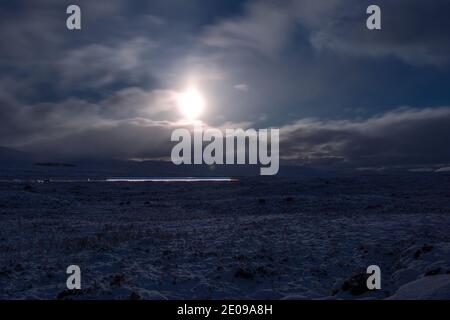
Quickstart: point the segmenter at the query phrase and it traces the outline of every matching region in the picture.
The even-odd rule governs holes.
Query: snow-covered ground
[[[291,179],[245,179],[238,182],[166,183],[46,182],[0,182],[0,299],[53,299],[57,298],[84,299],[220,299],[224,298],[285,299],[324,298],[328,299],[405,298],[450,298],[450,176],[443,174],[418,174],[401,176],[382,175],[326,178]],[[371,264],[379,265],[382,273],[382,290],[367,292],[365,285],[365,268]],[[73,264],[80,265],[82,274],[82,291],[66,291],[66,267]]]

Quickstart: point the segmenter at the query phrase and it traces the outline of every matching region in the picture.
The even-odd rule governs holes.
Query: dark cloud
[[[375,58],[380,57],[395,57],[406,63],[417,65],[447,65],[450,61],[449,55],[450,47],[449,41],[450,27],[448,16],[450,9],[450,2],[443,0],[437,0],[432,3],[418,0],[402,0],[398,1],[379,1],[375,4],[381,7],[382,17],[382,30],[373,32],[361,27],[364,23],[365,9],[372,2],[364,1],[346,1],[333,11],[328,22],[323,20],[319,23],[314,23],[309,26],[311,31],[311,43],[318,49],[322,50],[326,49],[335,51],[342,54],[353,56],[362,56]]]
[[[445,0],[437,0],[432,4],[418,0],[380,1],[376,3],[382,10],[382,31],[374,32],[366,29],[365,24],[367,16],[366,9],[373,2],[356,0],[327,0],[318,2],[313,0],[294,0],[292,1],[262,1],[252,3],[244,16],[224,21],[210,29],[204,41],[208,44],[221,47],[246,47],[262,52],[271,52],[287,45],[292,35],[296,32],[299,25],[305,28],[311,44],[318,50],[328,49],[352,56],[380,57],[393,56],[411,64],[445,64],[449,62],[449,41],[450,24],[447,18],[450,7],[450,3]]]
[[[73,131],[64,135],[59,134],[52,137],[48,135],[44,138],[27,145],[23,145],[22,148],[39,156],[46,159],[68,159],[72,160],[85,159],[170,159],[170,153],[172,145],[170,142],[171,133],[177,126],[168,122],[161,122],[151,121],[144,119],[135,119],[114,122],[98,123],[92,126],[84,128],[83,130]]]
[[[115,46],[108,46],[100,44],[94,44],[71,50],[68,54],[62,57],[57,66],[57,71],[63,86],[69,86],[86,87],[91,89],[104,87],[118,81],[129,83],[139,83],[145,80],[149,71],[142,67],[142,64],[147,61],[147,57],[153,56],[152,49],[157,48],[157,44],[148,39],[140,38],[137,38],[122,42]]]
[[[318,2],[313,0],[293,0],[289,1],[256,1],[248,5],[245,14],[239,17],[228,19],[208,28],[204,41],[208,45],[234,50],[238,48],[244,48],[266,54],[272,54],[287,46],[300,26],[306,30],[306,36],[316,50],[332,50],[344,55],[368,57],[396,57],[407,63],[416,64],[433,64],[438,65],[450,62],[448,53],[450,49],[449,40],[450,24],[447,18],[450,7],[450,3],[445,0],[438,0],[431,3],[419,0],[377,1],[377,5],[381,7],[382,15],[382,31],[369,31],[366,27],[366,8],[373,3],[369,1],[351,0],[327,0]]]
[[[310,119],[302,120],[282,128],[280,133],[282,154],[285,158],[311,164],[323,163],[348,166],[415,165],[450,162],[450,107],[416,109],[404,108],[389,112],[379,116],[363,120],[355,120],[325,121]]]

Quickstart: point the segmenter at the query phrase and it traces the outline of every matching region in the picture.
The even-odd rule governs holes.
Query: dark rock
[[[365,293],[370,290],[367,287],[367,280],[368,276],[366,273],[362,272],[352,276],[351,278],[345,281],[342,285],[341,289],[344,291],[348,291],[353,295],[360,295]]]
[[[117,274],[115,275],[114,275],[111,281],[111,286],[119,287],[122,286],[125,281],[125,275],[123,274]]]
[[[19,272],[24,271],[24,269],[22,265],[21,264],[17,264],[14,268],[14,271]]]
[[[83,294],[81,290],[73,290],[65,289],[65,290],[57,294],[56,299],[59,300],[64,300],[71,297]]]
[[[426,272],[425,275],[426,276],[432,276],[440,274],[441,270],[441,268],[439,267],[432,269]]]
[[[239,267],[235,272],[234,276],[237,278],[250,279],[254,278],[252,277],[254,276],[252,272],[246,269]]]
[[[380,204],[372,204],[374,205],[369,205],[364,208],[367,210],[372,210],[382,208],[382,205]]]
[[[129,299],[132,300],[140,300],[141,298],[141,297],[137,292],[133,291],[130,295]]]

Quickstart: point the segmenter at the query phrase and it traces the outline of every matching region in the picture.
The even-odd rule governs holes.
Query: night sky
[[[31,1],[1,1],[0,9],[0,145],[53,159],[109,158],[114,159],[159,159],[171,156],[170,133],[180,125],[181,117],[173,96],[192,84],[204,94],[207,105],[201,119],[205,125],[220,128],[280,128],[280,155],[282,159],[308,165],[367,167],[402,166],[449,166],[450,155],[450,0],[401,0],[393,1],[330,0],[256,1],[204,0],[169,0],[135,1],[117,0]],[[66,29],[66,7],[71,4],[80,5],[82,12],[82,30],[70,31]],[[380,5],[382,12],[382,30],[369,31],[366,27],[366,7],[371,4]]]

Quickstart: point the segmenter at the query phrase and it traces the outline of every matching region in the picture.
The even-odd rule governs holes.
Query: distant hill
[[[12,148],[4,147],[0,147],[0,163],[5,164],[7,164],[28,163],[32,161],[31,156],[28,154],[24,152],[19,151]]]
[[[255,177],[260,176],[260,167],[257,165],[181,165],[177,166],[170,161],[130,161],[106,159],[101,160],[97,159],[87,159],[68,162],[68,159],[62,159],[52,158],[51,155],[44,158],[34,156],[31,154],[6,147],[0,147],[0,177],[7,177],[22,178],[33,177],[37,178],[50,177],[66,177],[97,178],[101,179],[111,177],[161,177],[165,176],[170,177]],[[297,166],[290,164],[281,164],[277,177],[301,177],[320,176],[330,174],[327,171],[314,169],[302,166]]]
[[[52,162],[39,162],[34,164],[37,166],[50,167],[76,167],[76,165],[68,163]]]

